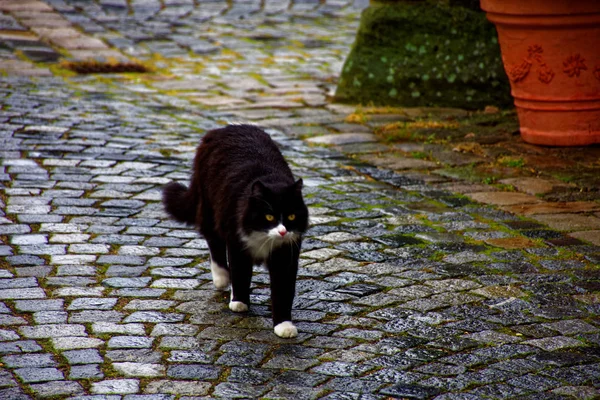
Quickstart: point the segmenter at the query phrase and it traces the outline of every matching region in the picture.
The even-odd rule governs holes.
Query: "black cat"
[[[226,289],[231,281],[231,297],[229,308],[235,312],[248,311],[252,270],[254,264],[266,264],[270,277],[273,322],[275,334],[281,337],[296,337],[297,329],[291,321],[291,312],[294,295],[302,237],[308,226],[308,211],[302,197],[302,180],[295,180],[289,167],[278,148],[269,135],[257,127],[249,125],[232,125],[206,133],[198,147],[194,163],[194,168],[189,190],[181,183],[172,182],[164,186],[163,201],[166,210],[175,220],[196,226],[207,241],[211,255],[211,267],[213,282],[217,289]]]

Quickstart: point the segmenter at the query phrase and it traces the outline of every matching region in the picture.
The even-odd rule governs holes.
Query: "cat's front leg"
[[[250,302],[250,289],[253,263],[251,258],[245,253],[240,251],[241,246],[236,243],[227,245],[229,261],[229,269],[231,281],[231,293],[229,307],[232,312],[244,312],[248,310]]]
[[[273,251],[270,257],[267,261],[267,267],[269,271],[270,280],[274,333],[278,336],[284,338],[292,338],[298,336],[298,330],[292,321],[291,314],[292,306],[295,294],[296,277],[298,268],[299,247],[290,244]]]

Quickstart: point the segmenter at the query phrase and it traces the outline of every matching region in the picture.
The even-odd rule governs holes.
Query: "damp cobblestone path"
[[[600,291],[599,203],[593,200],[558,210],[527,194],[498,192],[432,172],[436,166],[407,159],[408,166],[376,166],[351,154],[377,154],[384,145],[371,140],[372,126],[347,123],[346,117],[354,108],[328,102],[366,1],[334,0],[235,0],[231,1],[155,0],[1,1],[0,83],[0,186],[0,399],[145,400],[231,398],[305,399],[592,399],[600,397]],[[253,281],[252,305],[248,314],[232,314],[227,307],[227,295],[212,289],[206,242],[193,230],[167,219],[160,203],[160,187],[171,180],[187,181],[196,144],[206,131],[236,120],[263,125],[279,144],[297,175],[303,177],[312,226],[306,235],[293,314],[301,334],[294,340],[278,339],[271,330],[267,273],[257,267]],[[62,55],[81,60],[92,54],[137,59],[155,69],[146,75],[64,75],[54,62]],[[500,208],[517,204],[545,209],[524,217]]]

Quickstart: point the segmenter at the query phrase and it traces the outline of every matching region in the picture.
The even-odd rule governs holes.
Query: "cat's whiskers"
[[[261,254],[261,253],[263,249],[269,242],[273,240],[274,239],[268,236],[267,235],[266,239],[258,249],[256,252],[257,254]]]
[[[269,238],[271,239],[271,244],[269,252],[269,254],[272,254],[273,250],[273,246],[275,239],[274,237]]]
[[[290,241],[292,245],[290,248],[290,262],[292,262],[294,257],[293,247],[292,246],[296,246],[297,250],[298,248],[298,253],[300,252],[300,248],[298,244],[298,239],[299,241],[300,236],[296,235],[293,235]]]

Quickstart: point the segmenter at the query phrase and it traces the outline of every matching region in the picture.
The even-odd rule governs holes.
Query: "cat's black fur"
[[[287,337],[296,336],[295,327],[291,326],[293,332],[282,333],[277,331],[277,325],[287,321],[291,322],[291,315],[302,236],[308,225],[308,211],[301,194],[302,180],[295,180],[289,167],[278,148],[269,135],[257,127],[248,125],[232,125],[207,132],[198,147],[194,163],[194,168],[189,189],[179,183],[171,182],[163,189],[163,202],[166,210],[175,220],[196,226],[208,243],[211,254],[211,268],[215,262],[219,268],[213,269],[213,279],[217,287],[226,288],[226,275],[228,271],[232,289],[230,308],[235,311],[245,311],[249,305],[252,270],[253,265],[264,263],[270,273],[273,321],[277,335]],[[225,276],[225,281],[219,281],[219,276]]]

